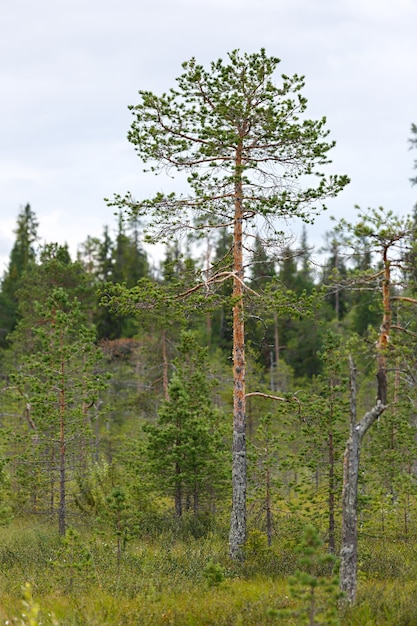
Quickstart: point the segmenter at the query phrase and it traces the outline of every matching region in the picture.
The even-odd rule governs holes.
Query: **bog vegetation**
[[[176,88],[159,97],[142,90],[129,137],[142,161],[157,175],[163,169],[187,173],[188,185],[182,196],[167,191],[148,201],[117,195],[118,223],[105,227],[102,236],[81,241],[76,260],[65,247],[54,243],[38,246],[38,220],[29,203],[18,212],[15,239],[0,289],[0,360],[1,382],[0,443],[0,623],[29,625],[122,624],[230,625],[247,624],[405,625],[417,623],[417,409],[417,297],[416,214],[398,206],[398,215],[380,208],[352,209],[350,222],[342,220],[325,237],[320,255],[309,246],[308,225],[327,198],[342,191],[348,177],[328,174],[331,148],[324,120],[308,120],[303,77],[274,76],[279,62],[262,52],[245,56],[236,51],[206,70],[193,60],[185,64]],[[163,241],[166,250],[161,261],[152,257],[148,241]],[[305,221],[299,243],[293,241],[289,219]],[[411,147],[416,147],[417,127],[411,126]]]

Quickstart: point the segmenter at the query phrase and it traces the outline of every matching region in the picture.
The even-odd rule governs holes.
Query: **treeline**
[[[232,296],[227,284],[187,305],[171,297],[197,284],[205,257],[191,247],[181,253],[179,244],[170,246],[156,269],[142,246],[138,224],[120,220],[113,241],[107,227],[101,239],[88,238],[80,247],[77,260],[72,260],[65,245],[49,244],[37,249],[37,219],[29,204],[18,215],[15,241],[1,289],[3,479],[5,517],[33,512],[61,517],[61,532],[74,512],[101,516],[114,489],[122,489],[134,517],[172,505],[174,514],[210,514],[227,509],[229,483],[231,322],[228,305]],[[369,511],[389,499],[396,512],[402,497],[403,534],[409,532],[409,508],[413,504],[415,449],[414,375],[415,285],[414,222],[379,211],[359,213],[356,225],[343,224],[327,235],[321,268],[312,262],[305,230],[298,251],[284,246],[275,260],[259,245],[252,258],[249,285],[252,294],[247,313],[250,469],[249,491],[255,517],[272,542],[277,511],[290,516],[296,509],[301,516],[328,518],[327,540],[333,552],[336,548],[340,511],[342,456],[348,433],[348,351],[355,353],[361,366],[363,406],[368,408],[376,393],[372,353],[384,312],[384,263],[391,266],[390,290],[391,324],[389,363],[391,415],[384,418],[368,447],[366,483],[372,482]],[[212,254],[224,262],[231,249],[226,233],[220,232]],[[276,308],[270,309],[270,293],[276,294]],[[282,400],[274,403],[267,396],[279,396]]]
[[[149,290],[155,285],[162,285],[173,292],[181,285],[186,286],[204,271],[208,253],[214,266],[221,262],[227,268],[232,249],[231,236],[224,230],[219,232],[217,241],[195,248],[180,241],[167,246],[162,260],[158,262],[148,256],[142,241],[140,225],[120,216],[114,238],[110,237],[109,228],[105,226],[102,237],[89,237],[79,245],[76,261],[72,259],[67,247],[53,243],[38,247],[38,221],[29,204],[18,214],[15,241],[10,256],[8,267],[2,279],[0,297],[0,341],[3,349],[10,348],[12,341],[12,332],[25,314],[25,300],[44,299],[52,286],[61,286],[70,290],[82,303],[89,320],[94,325],[97,343],[133,338],[144,323],[138,315],[110,310],[103,305],[103,296],[110,285],[123,285],[130,289],[140,281],[149,281]],[[337,228],[326,234],[322,250],[310,248],[305,227],[298,248],[284,245],[270,257],[258,237],[250,259],[250,275],[247,285],[255,292],[278,291],[287,298],[281,307],[268,316],[258,316],[256,296],[247,317],[248,336],[258,363],[271,372],[279,361],[288,366],[297,379],[309,379],[320,372],[322,365],[318,356],[327,323],[336,328],[364,336],[369,326],[379,324],[378,291],[374,284],[366,288],[355,283],[357,272],[372,272],[376,260],[371,243],[363,238],[357,251],[347,250],[345,236]],[[232,329],[227,299],[231,294],[231,288],[226,284],[216,291],[216,303],[207,297],[203,313],[198,305],[183,324],[197,334],[201,343],[209,346],[212,353],[218,349],[230,354]],[[63,274],[44,283],[44,277],[52,270]],[[33,284],[33,293],[28,293],[28,282]]]

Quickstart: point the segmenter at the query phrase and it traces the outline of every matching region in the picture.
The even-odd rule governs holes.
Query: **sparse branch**
[[[302,405],[299,399],[295,396],[291,396],[290,398],[287,398],[261,392],[251,392],[245,394],[245,398],[252,397],[256,397],[254,396],[262,397],[268,399],[275,400],[273,401],[290,402],[294,401],[299,404],[297,405]]]
[[[409,303],[413,304],[417,304],[417,299],[415,299],[410,297],[402,296],[391,296],[390,300],[393,301],[400,301]]]
[[[220,283],[225,281],[229,279],[236,279],[242,286],[245,290],[249,292],[258,297],[261,297],[258,293],[249,287],[233,272],[218,272],[207,280],[207,281],[199,283],[188,290],[177,295],[174,299],[181,299],[202,288],[214,283]]]
[[[399,325],[393,324],[391,325],[391,329],[398,330],[402,332],[415,338],[417,338],[417,333],[416,333],[405,328]]]
[[[24,398],[25,402],[25,407],[24,414],[29,425],[32,430],[36,431],[37,429],[35,424],[31,416],[31,404],[29,400],[28,399],[27,394],[25,394],[19,386],[12,386],[6,388],[5,391],[16,390],[17,390],[20,395]]]

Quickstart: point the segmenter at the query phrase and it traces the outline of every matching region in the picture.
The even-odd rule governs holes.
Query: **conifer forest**
[[[114,208],[114,224],[103,225],[102,235],[80,241],[75,259],[65,244],[39,243],[37,211],[30,203],[17,207],[13,246],[0,285],[0,623],[26,625],[298,625],[405,626],[417,623],[417,207],[398,207],[398,213],[379,207],[354,206],[324,234],[320,250],[309,242],[309,227],[329,199],[344,192],[349,172],[337,172],[326,118],[310,119],[302,75],[280,75],[278,59],[261,51],[250,55],[236,51],[204,68],[193,57],[162,96],[143,89],[130,109],[132,123],[127,137],[149,178],[169,172],[155,197],[136,197],[124,189],[105,201]],[[410,120],[410,185],[416,185],[417,126]]]

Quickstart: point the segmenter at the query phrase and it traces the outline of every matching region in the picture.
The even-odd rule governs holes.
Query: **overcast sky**
[[[417,154],[409,151],[410,125],[417,122],[417,0],[212,0],[15,0],[3,4],[0,30],[0,276],[6,268],[19,209],[29,202],[40,223],[39,234],[43,242],[69,243],[72,254],[88,235],[100,236],[106,223],[113,231],[117,222],[102,198],[130,190],[139,198],[169,184],[141,175],[141,165],[126,137],[132,118],[126,106],[138,103],[138,89],[148,89],[160,93],[170,88],[181,71],[181,63],[193,56],[206,65],[238,47],[243,52],[255,52],[265,46],[267,53],[281,58],[280,72],[305,74],[309,116],[315,118],[326,115],[331,136],[338,143],[332,154],[334,172],[351,176],[351,186],[329,204],[329,211],[307,230],[310,242],[319,244],[323,233],[332,227],[328,216],[354,215],[353,205],[381,206],[402,213],[410,212],[417,199],[417,189],[410,186],[413,162]]]

